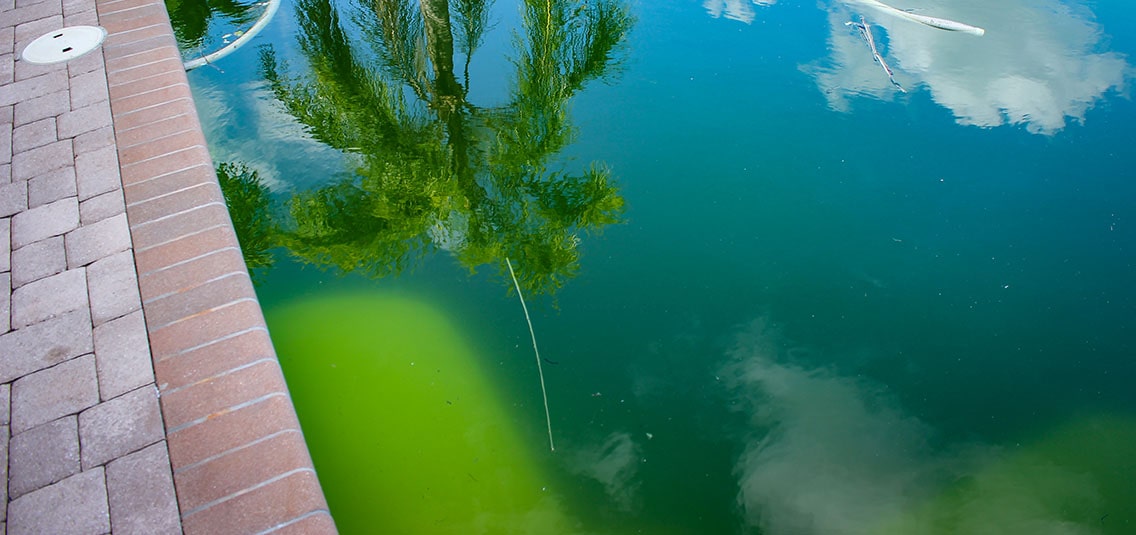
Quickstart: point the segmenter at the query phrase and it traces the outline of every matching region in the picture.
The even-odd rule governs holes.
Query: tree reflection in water
[[[196,50],[202,47],[209,32],[211,20],[216,16],[222,17],[239,27],[251,25],[259,15],[258,11],[253,9],[259,5],[257,0],[165,0],[165,4],[171,20],[174,32],[179,48],[184,52]]]
[[[572,141],[573,131],[566,109],[568,100],[589,82],[610,75],[619,65],[619,53],[632,23],[628,8],[617,0],[524,0],[521,31],[515,40],[513,80],[505,105],[482,107],[469,101],[469,61],[478,49],[488,25],[489,3],[484,0],[360,0],[351,12],[360,35],[351,34],[330,0],[298,0],[299,43],[307,71],[279,59],[272,48],[262,49],[262,69],[276,97],[313,137],[339,150],[359,155],[355,177],[293,195],[286,206],[291,220],[279,234],[280,243],[301,261],[379,277],[402,272],[432,250],[447,250],[471,270],[489,264],[506,278],[505,259],[512,258],[525,293],[553,293],[579,270],[579,235],[595,232],[622,219],[624,201],[604,164],[594,163],[580,173],[557,166],[556,155]]]
[[[256,171],[243,164],[226,162],[217,165],[216,172],[242,252],[243,258],[254,280],[274,263],[271,251],[277,235],[272,210],[272,199],[269,189],[263,182]]]

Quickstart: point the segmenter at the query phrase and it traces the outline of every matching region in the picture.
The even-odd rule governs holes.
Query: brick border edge
[[[109,33],[103,48],[119,164],[140,289],[183,526],[185,533],[336,533],[251,282],[217,180],[164,3],[160,0],[97,0],[98,21]]]

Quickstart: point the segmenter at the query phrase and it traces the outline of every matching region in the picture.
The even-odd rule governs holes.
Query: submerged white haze
[[[912,413],[882,385],[859,376],[846,375],[834,366],[801,363],[797,355],[810,355],[809,349],[795,346],[765,319],[761,317],[737,329],[713,384],[747,421],[733,466],[738,516],[748,526],[768,535],[910,535],[991,534],[1068,535],[1120,533],[1115,528],[1128,521],[1117,507],[1125,507],[1126,458],[1136,431],[1136,423],[1127,417],[1104,414],[1074,419],[1005,444],[947,439],[934,427]],[[649,456],[643,445],[652,438],[618,430],[591,444],[569,445],[568,470],[601,484],[608,507],[627,514],[640,510],[644,501],[641,469]]]
[[[844,376],[831,368],[811,368],[794,362],[778,331],[759,319],[740,331],[722,374],[750,417],[751,436],[734,469],[739,481],[738,501],[746,521],[772,535],[821,535],[971,533],[1071,534],[1096,533],[1091,524],[1107,507],[1105,495],[1106,477],[1080,466],[1062,466],[1054,452],[1069,448],[1064,442],[1056,449],[1047,444],[1006,447],[973,443],[935,445],[936,430],[908,413],[878,385],[859,378]],[[1095,438],[1073,438],[1089,449]],[[1093,511],[1087,523],[1079,511]],[[1082,450],[1073,455],[1093,455]]]
[[[932,455],[925,440],[931,430],[915,418],[909,417],[872,386],[824,369],[808,369],[780,361],[775,333],[759,320],[740,333],[730,356],[732,362],[723,373],[744,401],[743,410],[750,415],[755,434],[735,467],[739,478],[739,500],[748,521],[774,533],[865,533],[883,519],[898,514],[910,501],[925,494],[934,484],[938,461]]]
[[[804,71],[813,75],[833,110],[848,111],[852,97],[863,94],[890,101],[899,93],[874,60],[863,38],[844,24],[865,17],[881,47],[880,53],[894,70],[897,81],[909,91],[924,87],[935,102],[950,110],[960,124],[987,127],[1021,125],[1034,134],[1054,134],[1072,121],[1080,122],[1097,101],[1111,91],[1123,92],[1134,71],[1123,56],[1102,49],[1104,36],[1091,11],[1057,0],[954,0],[947,2],[896,0],[887,4],[923,15],[950,19],[986,29],[984,37],[937,29],[885,14],[857,0],[841,0],[828,3],[829,47],[832,51],[830,58],[803,66]],[[712,16],[721,16],[749,23],[757,16],[753,5],[739,1],[707,0],[704,5]],[[772,5],[764,0],[753,4]]]

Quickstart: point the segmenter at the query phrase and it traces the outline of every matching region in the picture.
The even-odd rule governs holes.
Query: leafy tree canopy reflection
[[[262,69],[276,96],[314,137],[331,146],[360,156],[356,177],[292,196],[287,207],[294,224],[280,238],[293,254],[307,262],[383,277],[404,270],[433,249],[447,250],[472,270],[489,264],[504,274],[506,256],[519,266],[520,285],[528,292],[552,293],[574,275],[579,265],[579,236],[621,221],[624,202],[605,165],[595,163],[580,173],[558,168],[555,157],[574,137],[566,109],[569,99],[589,82],[607,76],[618,66],[619,52],[632,23],[628,8],[614,0],[524,0],[521,30],[515,38],[514,73],[507,103],[484,108],[468,101],[469,64],[489,26],[489,3],[485,0],[356,0],[351,9],[351,25],[344,22],[331,0],[298,0],[296,9],[300,30],[300,48],[309,69],[301,73],[276,57],[271,48],[262,51]]]
[[[209,31],[211,21],[215,17],[222,17],[239,27],[250,26],[258,15],[254,9],[257,5],[256,0],[165,0],[165,4],[171,20],[178,45],[182,51],[195,50],[202,46]]]
[[[271,268],[273,260],[270,250],[275,242],[276,231],[274,224],[272,201],[270,191],[256,171],[241,163],[227,162],[217,165],[216,172],[242,252],[243,258],[254,280],[266,269]]]

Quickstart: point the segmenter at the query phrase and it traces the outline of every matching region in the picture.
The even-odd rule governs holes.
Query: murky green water
[[[863,1],[532,2],[295,0],[248,48],[190,75],[214,158],[264,185],[234,190],[258,289],[333,514],[343,533],[651,533],[714,534],[1129,533],[1136,530],[1136,358],[1136,192],[1133,177],[1136,108],[1130,100],[1136,17],[1123,3],[1046,0],[894,0],[908,14],[960,21],[986,30],[982,37],[932,28]],[[516,267],[540,349],[556,451],[551,453],[532,341],[505,259]],[[894,84],[854,25],[862,16]]]

